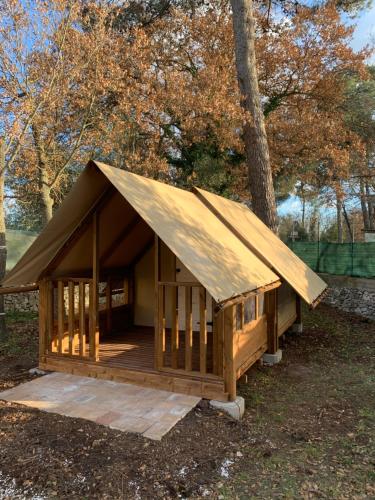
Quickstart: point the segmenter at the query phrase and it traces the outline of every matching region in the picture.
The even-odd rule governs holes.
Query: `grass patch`
[[[246,447],[245,463],[238,472],[226,485],[227,498],[375,498],[374,476],[375,452],[375,364],[373,355],[375,344],[375,323],[324,306],[312,311],[304,310],[304,334],[287,334],[283,352],[283,361],[273,368],[259,367],[252,370],[249,383],[240,387],[241,395],[245,398],[247,411],[245,417],[254,445]]]
[[[6,313],[6,320],[7,324],[10,324],[20,322],[35,321],[38,317],[38,313],[36,312],[30,311],[26,312],[14,311],[10,311]]]

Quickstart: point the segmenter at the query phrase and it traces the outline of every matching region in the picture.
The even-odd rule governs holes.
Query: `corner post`
[[[47,283],[44,279],[39,282],[39,363],[45,363],[46,359],[47,331],[48,326],[47,323]]]
[[[99,289],[98,291],[99,283],[99,215],[97,210],[94,211],[92,222],[93,235],[92,248],[93,261],[92,284],[92,289],[90,317],[91,320],[90,325],[90,358],[94,361],[99,361],[99,315],[98,311],[99,301]]]
[[[224,309],[222,313],[224,317],[223,325],[224,323],[224,373],[225,389],[228,394],[230,402],[236,400],[236,377],[234,359],[234,332],[236,324],[235,312],[236,310],[234,304]]]
[[[159,260],[160,247],[159,238],[155,232],[154,243],[154,284],[155,288],[154,309],[154,365],[155,369],[160,369],[160,358],[159,354],[160,348],[160,319],[159,321],[160,297],[159,285],[160,275],[160,258]]]
[[[279,348],[278,332],[277,309],[278,311],[277,296],[277,288],[269,291],[266,295],[266,304],[267,326],[267,353],[272,354],[276,354]]]
[[[296,319],[294,323],[291,328],[292,332],[298,333],[302,333],[303,332],[302,313],[302,302],[300,297],[296,292]]]
[[[267,350],[265,354],[263,354],[262,359],[264,363],[271,366],[280,362],[282,358],[282,352],[279,348],[278,325],[278,289],[276,288],[266,293],[266,305],[267,327]]]

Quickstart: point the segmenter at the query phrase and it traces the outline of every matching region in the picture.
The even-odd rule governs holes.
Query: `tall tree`
[[[372,200],[375,193],[375,123],[374,119],[375,109],[375,67],[370,66],[364,79],[359,73],[352,74],[347,78],[346,99],[344,105],[346,124],[353,132],[359,136],[364,146],[364,153],[361,155],[353,155],[352,164],[352,170],[353,180],[356,185],[362,211],[363,225],[365,229],[375,229],[375,215],[372,206]]]
[[[5,276],[6,268],[7,253],[6,238],[5,214],[4,211],[5,171],[6,167],[5,158],[5,142],[4,138],[0,136],[0,283]],[[6,327],[4,305],[4,295],[0,295],[0,340],[5,339],[7,332]]]
[[[235,46],[236,64],[239,88],[241,95],[241,104],[245,111],[245,120],[243,131],[249,179],[249,183],[253,210],[260,219],[274,231],[276,231],[276,207],[269,150],[268,145],[264,117],[259,90],[255,46],[255,21],[252,0],[231,0]]]

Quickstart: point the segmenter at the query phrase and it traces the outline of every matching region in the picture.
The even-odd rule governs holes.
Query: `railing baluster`
[[[157,347],[158,345],[157,362],[157,369],[161,369],[164,364],[164,356],[166,347],[165,334],[165,287],[162,285],[158,285],[158,327],[157,331],[158,339]]]
[[[192,358],[193,340],[192,317],[192,286],[186,286],[185,289],[185,370],[192,371]]]
[[[88,285],[89,289],[89,297],[88,318],[88,333],[87,331],[88,338],[87,342],[89,345],[89,350],[88,354],[91,358],[92,352],[91,353],[92,348],[92,340],[94,320],[93,315],[93,306],[94,302],[93,297],[93,287],[91,283]]]
[[[68,322],[69,344],[69,354],[71,355],[73,354],[74,332],[74,316],[75,312],[74,307],[74,284],[71,280],[68,283]]]
[[[63,350],[64,330],[65,316],[64,318],[65,313],[64,308],[65,310],[64,295],[64,283],[61,279],[58,282],[58,354],[62,354]]]
[[[112,328],[112,280],[110,276],[107,281],[106,292],[106,332],[107,334],[111,332]]]
[[[46,342],[47,350],[46,348],[47,353],[52,352],[52,342],[54,330],[54,284],[52,280],[47,281],[47,330],[46,335],[47,333],[47,338]]]
[[[99,349],[99,337],[98,333],[99,329],[98,303],[97,297],[98,285],[94,283],[90,283],[89,286],[89,350],[89,354],[90,358],[94,361],[98,361]]]
[[[172,368],[178,368],[179,339],[178,311],[178,286],[170,286],[171,292],[171,364]]]
[[[211,300],[211,307],[212,329],[212,348],[213,374],[218,375],[218,371],[219,359],[218,361],[219,354],[218,335],[218,331],[217,318],[215,314],[215,302],[213,298]]]
[[[85,283],[80,281],[79,286],[79,356],[85,356],[86,348],[86,338],[85,329],[86,325],[85,308]]]
[[[39,327],[40,331],[39,340],[39,358],[40,362],[45,362],[45,358],[47,341],[47,305],[48,283],[45,279],[39,282]]]
[[[201,374],[205,374],[207,371],[207,330],[206,317],[207,313],[206,308],[206,290],[202,287],[200,287],[199,294],[199,300],[200,322],[200,370]]]

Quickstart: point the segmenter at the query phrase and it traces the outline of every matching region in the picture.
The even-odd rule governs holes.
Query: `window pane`
[[[243,328],[242,321],[242,304],[237,304],[236,307],[236,330],[240,330]]]
[[[258,315],[259,317],[263,315],[265,311],[264,310],[264,294],[262,294],[258,296]]]
[[[254,320],[255,318],[255,297],[250,297],[252,298],[247,299],[244,304],[244,320],[245,324],[250,322]]]

